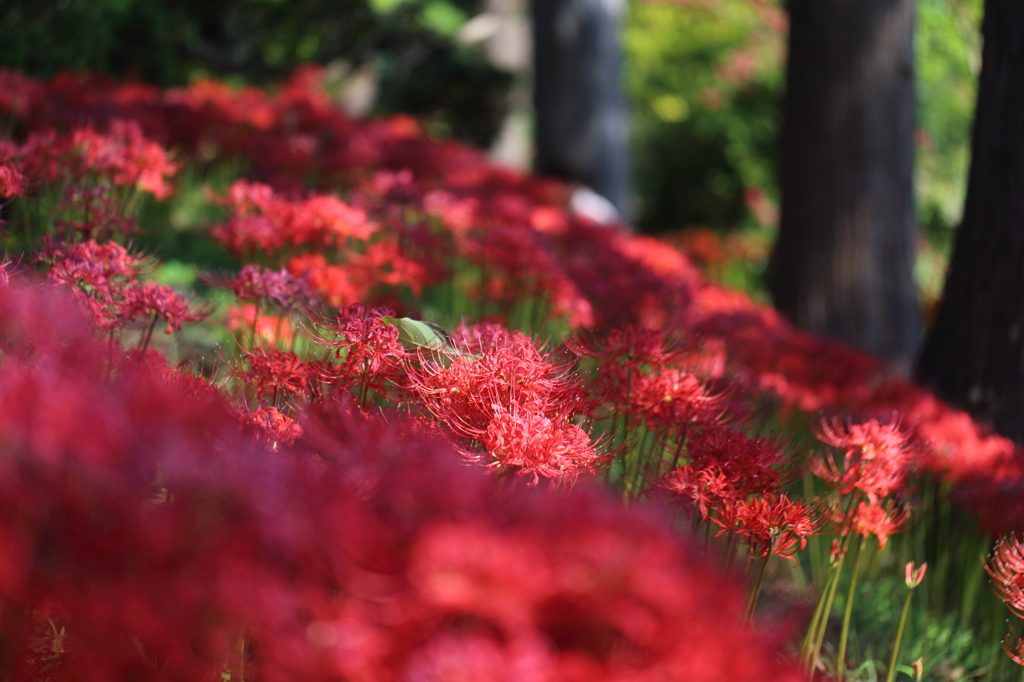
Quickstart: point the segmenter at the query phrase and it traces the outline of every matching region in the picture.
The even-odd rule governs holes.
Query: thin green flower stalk
[[[749,622],[753,620],[754,615],[762,588],[769,559],[771,555],[770,553],[763,557],[758,568],[756,577],[749,596],[745,615],[745,619]]]
[[[830,566],[826,579],[815,610],[801,646],[801,659],[810,664],[812,656],[817,653],[817,649],[812,649],[817,642],[819,628],[825,608],[825,604],[828,599],[828,595],[835,591],[831,588],[835,582],[836,574],[834,566]]]
[[[838,682],[842,682],[846,675],[845,660],[849,631],[859,572],[865,544],[866,536],[862,536],[857,546],[857,553],[854,561],[841,633],[836,665],[836,677]]]
[[[820,611],[816,611],[816,617],[808,631],[809,647],[805,654],[809,672],[813,672],[817,667],[821,648],[823,644],[829,616],[831,613],[845,559],[847,536],[843,536],[842,540],[834,540],[830,556],[831,560],[830,569],[822,599],[819,603]]]
[[[914,562],[908,562],[905,567],[905,580],[908,590],[904,603],[886,678],[886,682],[892,682],[895,678],[896,665],[911,600],[914,589],[920,585],[927,570],[927,562],[923,563],[920,567],[915,570]],[[917,674],[917,667],[915,667],[915,673],[920,680],[920,674]]]

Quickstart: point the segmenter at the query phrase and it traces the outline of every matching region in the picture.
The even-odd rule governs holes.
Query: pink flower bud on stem
[[[903,608],[886,677],[886,682],[892,682],[895,678],[896,665],[913,590],[920,585],[927,570],[927,563],[923,563],[920,567],[915,570],[914,562],[908,562],[905,567],[905,582],[908,589]],[[916,679],[920,680],[923,672],[923,660],[919,659],[914,665]]]

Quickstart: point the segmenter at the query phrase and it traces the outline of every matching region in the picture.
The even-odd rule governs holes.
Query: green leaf
[[[430,323],[409,318],[395,318],[386,316],[380,319],[384,322],[396,326],[399,331],[399,340],[406,348],[425,348],[429,350],[455,352],[446,333],[438,327]]]

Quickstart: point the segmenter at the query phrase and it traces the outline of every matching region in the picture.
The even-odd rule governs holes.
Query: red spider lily
[[[411,257],[401,245],[385,237],[365,246],[364,251],[347,253],[345,264],[331,264],[324,255],[317,253],[296,255],[289,259],[287,266],[292,275],[308,280],[313,290],[320,294],[332,307],[340,308],[373,298],[370,293],[383,287],[408,287],[415,295],[419,295],[424,287],[439,280],[438,269],[435,265],[433,273],[428,268],[429,264]]]
[[[290,200],[277,195],[270,186],[238,179],[229,189],[228,196],[218,200],[233,210],[233,217],[213,231],[214,236],[226,244],[231,250],[240,253],[250,249],[257,249],[270,254],[286,246],[343,247],[348,239],[368,240],[377,227],[368,221],[364,212],[349,205],[330,195],[314,195],[304,200]]]
[[[468,336],[470,340],[466,353],[441,361],[422,353],[417,367],[410,366],[409,373],[413,391],[432,414],[468,444],[460,449],[471,459],[533,476],[575,479],[582,474],[591,475],[608,460],[608,456],[599,453],[584,431],[569,421],[583,405],[579,383],[534,346],[528,337],[490,325],[458,332],[452,339],[458,348]],[[485,457],[477,453],[473,442],[478,443],[489,452]]]
[[[290,346],[295,338],[295,328],[290,318],[276,315],[259,314],[256,304],[249,303],[241,306],[233,306],[227,310],[225,322],[228,328],[233,331],[243,333],[255,333],[255,342],[261,344],[269,346],[281,345]]]
[[[794,450],[784,441],[764,437],[750,438],[740,431],[724,427],[712,428],[708,427],[693,435],[686,446],[686,456],[690,458],[692,466],[698,469],[713,465],[721,467],[733,483],[740,496],[744,496],[768,492],[775,492],[789,484],[800,471]]]
[[[875,419],[871,419],[864,423],[842,425],[836,421],[823,421],[817,432],[818,438],[827,444],[846,450],[847,457],[868,460],[879,458],[906,458],[911,449],[907,434],[900,427],[898,423],[882,424]]]
[[[365,241],[376,231],[376,226],[369,222],[364,212],[346,204],[335,197],[327,195],[315,195],[301,202],[293,202],[286,217],[285,229],[291,244],[316,244],[331,245],[338,244],[349,238]]]
[[[909,518],[909,510],[890,502],[885,505],[861,502],[851,514],[844,527],[864,537],[875,535],[879,544],[879,549],[883,549],[887,543],[889,536],[902,531]]]
[[[578,356],[597,359],[600,363],[590,377],[588,387],[596,403],[604,403],[615,416],[625,414],[628,418],[637,417],[644,420],[655,433],[680,439],[694,424],[703,423],[712,426],[721,419],[718,398],[708,394],[703,384],[695,375],[677,368],[685,353],[677,337],[663,331],[626,325],[615,328],[605,335],[594,333],[579,334],[566,341],[566,346]]]
[[[480,199],[473,197],[458,197],[450,192],[443,190],[434,190],[425,194],[422,201],[422,208],[427,215],[433,216],[441,219],[450,230],[458,236],[467,233],[474,225],[478,225],[481,221],[478,215],[480,208]]]
[[[295,353],[257,348],[242,356],[249,366],[248,370],[235,369],[231,372],[247,385],[254,387],[257,400],[263,400],[269,393],[274,403],[286,398],[301,399],[307,397],[309,389],[310,369]]]
[[[270,301],[284,308],[291,308],[307,302],[313,297],[314,293],[307,279],[296,277],[284,269],[276,271],[253,264],[244,265],[234,280],[229,281],[210,278],[211,283],[231,288],[237,298],[244,301]]]
[[[661,482],[662,487],[694,502],[704,521],[712,520],[727,529],[735,529],[737,525],[736,513],[752,498],[770,495],[774,500],[780,489],[789,483],[799,470],[794,461],[795,454],[781,444],[768,439],[751,439],[736,430],[720,427],[708,427],[694,432],[681,455],[690,459],[689,463],[672,471]]]
[[[480,267],[483,275],[482,290],[470,294],[490,302],[510,303],[523,298],[538,297],[551,304],[551,314],[567,319],[571,328],[591,327],[594,321],[591,303],[580,294],[576,284],[564,271],[562,266],[542,240],[542,235],[523,225],[500,225],[476,232],[459,241],[459,251],[472,263]]]
[[[385,308],[367,309],[357,303],[341,310],[333,323],[323,325],[324,330],[311,338],[315,343],[331,350],[336,363],[324,366],[321,378],[341,387],[360,386],[360,405],[366,405],[366,391],[371,390],[385,392],[389,383],[400,382],[404,375],[403,361],[407,354],[399,339],[399,331],[397,327],[384,321],[383,318],[393,316],[393,311]]]
[[[426,357],[419,367],[410,372],[417,393],[442,421],[480,425],[487,424],[493,413],[493,405],[509,406],[514,403],[546,414],[560,412],[565,414],[583,406],[579,380],[556,363],[553,356],[539,349],[530,338],[518,332],[509,332],[495,325],[486,325],[477,328],[458,332],[451,338],[457,347],[465,348],[465,353],[452,359],[450,363],[441,363]],[[467,346],[461,345],[465,338],[476,340]]]
[[[120,308],[128,282],[136,278],[145,261],[128,253],[125,248],[115,243],[98,244],[94,239],[74,244],[62,243],[52,247],[48,246],[39,256],[40,261],[51,264],[47,276],[51,280],[69,286],[76,297],[84,301],[92,313],[97,326],[102,329],[113,329],[121,323]]]
[[[1,633],[13,646],[0,665],[11,679],[37,678],[44,674],[91,679],[196,679],[229,671],[268,680],[373,680],[446,679],[455,669],[476,680],[491,675],[570,680],[662,679],[713,682],[723,679],[801,680],[800,674],[777,658],[786,632],[756,631],[740,621],[743,596],[656,520],[585,490],[563,496],[496,482],[456,463],[451,452],[413,427],[323,404],[307,417],[294,449],[275,456],[246,442],[221,404],[195,396],[143,368],[124,367],[111,382],[102,381],[104,349],[89,341],[89,330],[40,297],[13,302],[0,293],[5,355],[0,361],[0,436],[5,455],[0,478],[6,513],[0,515],[0,587],[6,608]],[[75,354],[64,363],[48,357],[69,346]],[[746,645],[743,657],[728,642],[739,633]]]
[[[366,272],[365,278],[378,286],[383,285],[395,287],[400,286],[407,286],[414,296],[421,296],[424,287],[434,281],[425,265],[418,260],[409,257],[399,243],[379,240],[367,245],[365,253],[353,256],[354,264]]]
[[[560,355],[546,349],[535,340],[519,332],[506,330],[499,325],[483,324],[457,330],[452,339],[456,346],[474,354],[474,356],[461,356],[463,360],[476,362],[475,371],[481,378],[489,375],[501,392],[516,399],[522,404],[534,404],[556,408],[567,405],[578,409],[583,406],[579,379],[563,361]]]
[[[600,400],[626,404],[630,399],[633,384],[650,372],[673,366],[681,357],[682,351],[680,340],[662,330],[645,328],[634,325],[621,325],[605,333],[586,332],[578,334],[566,340],[567,347],[581,357],[594,358],[600,361],[601,369],[594,378],[594,391]]]
[[[1021,638],[1020,635],[1011,629],[1010,634],[1001,640],[1001,646],[1004,651],[1013,661],[1019,665],[1024,666],[1024,639]]]
[[[51,264],[47,277],[51,280],[69,286],[76,297],[84,302],[92,314],[97,327],[103,330],[112,330],[138,319],[150,320],[152,325],[162,318],[167,324],[167,333],[180,328],[182,324],[202,320],[210,314],[210,309],[192,307],[191,303],[168,286],[149,281],[140,283],[137,279],[146,263],[144,259],[132,255],[123,247],[115,243],[99,244],[92,240],[72,244],[62,243],[56,246],[49,246],[39,256],[40,261]]]
[[[17,166],[11,163],[0,163],[0,197],[10,198],[24,196],[26,192],[26,178],[20,171]]]
[[[804,505],[802,501],[792,502],[785,494],[778,496],[766,492],[763,496],[728,503],[721,519],[715,517],[713,521],[724,529],[719,534],[731,531],[737,532],[748,542],[751,554],[764,558],[773,553],[797,563],[792,554],[806,547],[808,537],[821,533],[822,520],[814,508]]]
[[[296,277],[308,279],[312,288],[318,293],[329,306],[340,309],[356,304],[367,297],[370,289],[375,282],[365,280],[365,273],[358,271],[349,265],[331,265],[323,254],[300,254],[288,259],[287,268]]]
[[[137,122],[114,119],[110,121],[104,134],[91,127],[80,128],[67,135],[58,135],[51,130],[32,134],[18,152],[23,172],[32,182],[75,182],[85,175],[101,178],[117,186],[128,186],[152,193],[159,199],[166,199],[173,191],[167,179],[176,173],[178,166],[168,158],[167,152],[159,145],[145,137]]]
[[[177,172],[177,165],[169,160],[164,149],[144,137],[140,126],[134,121],[111,120],[107,134],[99,134],[90,129],[79,129],[71,135],[71,144],[81,155],[85,168],[107,177],[117,185],[134,185],[142,190],[150,192],[159,199],[166,199],[173,191],[166,179]]]
[[[467,457],[497,469],[532,476],[535,483],[540,476],[553,479],[574,480],[581,476],[593,476],[612,459],[610,455],[599,452],[586,432],[560,415],[551,418],[541,413],[513,404],[509,406],[495,406],[495,413],[484,432],[473,439],[480,441],[488,453],[483,456],[465,453]]]
[[[719,398],[709,395],[698,378],[687,372],[672,369],[659,371],[636,379],[631,390],[629,407],[643,417],[655,432],[686,431],[692,424],[712,424],[718,422],[721,411]]]
[[[168,286],[149,281],[134,283],[123,290],[123,299],[117,307],[117,316],[121,323],[139,319],[152,319],[154,324],[159,318],[167,323],[166,333],[171,334],[173,330],[180,330],[182,324],[196,322],[206,318],[211,312],[210,307],[196,308],[187,300]]]
[[[83,183],[71,182],[65,186],[61,199],[57,207],[54,226],[58,234],[69,240],[79,238],[85,240],[97,239],[104,240],[109,239],[115,235],[129,235],[137,232],[138,228],[134,216],[125,214],[126,209],[123,199],[111,192],[109,187],[102,185],[91,185]]]
[[[823,421],[817,433],[819,439],[827,444],[845,450],[843,467],[841,472],[832,457],[811,460],[811,468],[814,473],[836,487],[844,497],[855,490],[861,491],[873,505],[900,488],[918,458],[918,449],[897,423],[883,425],[873,418],[861,424],[849,424],[842,426],[837,422]]]
[[[4,68],[0,70],[0,112],[8,116],[20,117],[31,113],[34,107],[38,106],[41,100],[47,96],[46,89],[44,84],[17,71]]]
[[[254,428],[264,441],[274,449],[278,449],[278,444],[290,445],[303,435],[303,428],[293,418],[279,411],[275,406],[265,406],[249,414],[241,416],[243,423]]]
[[[737,496],[732,482],[719,466],[709,465],[699,468],[688,465],[679,468],[669,474],[662,483],[667,490],[690,499],[696,504],[703,520],[708,521],[712,512],[723,508]]]
[[[48,245],[38,256],[39,261],[50,264],[49,278],[71,286],[82,286],[99,292],[103,292],[114,286],[119,278],[134,277],[145,264],[145,260],[128,252],[123,246],[112,242],[101,244],[93,240],[74,243],[63,242],[52,246]]]
[[[991,577],[993,589],[1001,600],[1020,618],[1024,618],[1024,546],[1015,534],[1001,537],[991,553],[985,565],[985,569]]]
[[[508,346],[513,342],[521,344],[526,338],[516,332],[512,332],[505,326],[491,322],[484,322],[468,326],[462,324],[451,333],[451,340],[456,348],[471,356],[477,356],[486,354]],[[527,344],[533,345],[527,340]]]

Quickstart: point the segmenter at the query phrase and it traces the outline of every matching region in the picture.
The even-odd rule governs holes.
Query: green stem
[[[801,647],[801,657],[805,660],[809,660],[811,655],[811,645],[817,641],[817,637],[819,625],[824,612],[824,608],[835,577],[835,567],[831,565],[828,574],[811,621]]]
[[[725,573],[731,573],[733,568],[739,543],[739,535],[734,531],[730,531],[726,536],[725,565]]]
[[[857,548],[857,554],[854,564],[847,599],[840,639],[840,643],[836,665],[836,676],[837,682],[843,682],[845,675],[845,659],[850,625],[857,582],[866,536],[862,536]]]
[[[142,352],[146,351],[151,340],[156,324],[158,320],[158,316],[154,314],[153,318],[147,330],[140,348]]]
[[[748,622],[752,621],[755,613],[765,574],[769,559],[772,554],[769,553],[765,555],[759,567],[748,601],[745,618]]]
[[[829,617],[831,613],[845,559],[844,553],[832,568],[833,573],[827,597],[818,625],[818,629],[813,638],[813,645],[808,657],[810,671],[812,672],[817,668],[820,652],[824,639]]]
[[[253,313],[253,318],[251,328],[251,339],[249,351],[252,352],[260,345],[259,332],[258,330],[260,313],[260,302],[258,298],[254,304]]]
[[[905,599],[891,657],[888,672],[887,670],[886,682],[892,682],[895,678],[895,669],[906,621],[913,592],[913,588],[910,588]]]
[[[364,369],[359,393],[358,404],[359,408],[363,411],[366,407],[366,403],[369,378],[369,361],[364,359]]]

